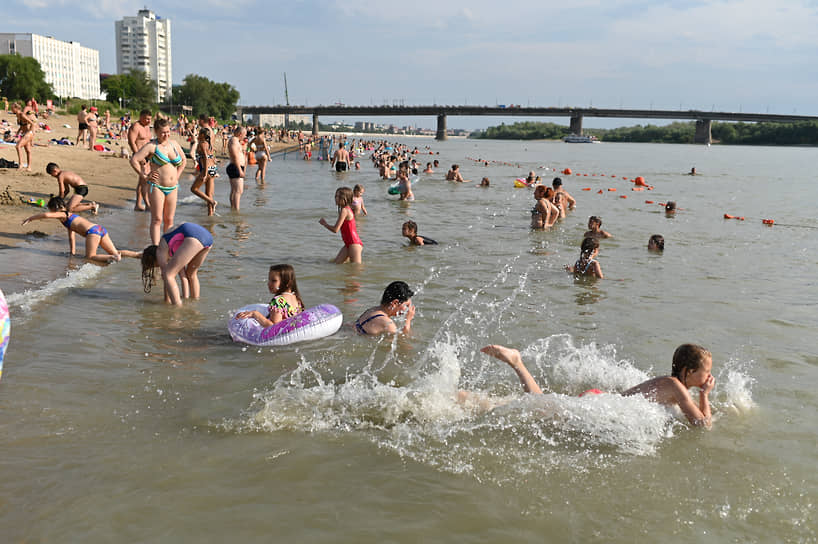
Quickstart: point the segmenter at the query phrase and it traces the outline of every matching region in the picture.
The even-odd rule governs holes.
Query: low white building
[[[79,42],[65,42],[51,37],[28,33],[0,33],[0,54],[18,54],[24,57],[33,57],[39,62],[45,74],[45,79],[52,87],[56,96],[68,98],[75,97],[83,99],[100,99],[100,89],[99,50],[81,46]]]

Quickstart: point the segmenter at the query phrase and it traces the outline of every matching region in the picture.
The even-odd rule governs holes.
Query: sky
[[[181,84],[186,74],[198,74],[217,82],[229,82],[241,93],[241,105],[284,104],[283,73],[287,74],[290,103],[310,105],[341,103],[353,105],[409,104],[564,106],[608,108],[688,109],[818,115],[818,0],[653,0],[582,0],[558,1],[414,0],[406,2],[355,0],[291,0],[287,2],[244,0],[165,1],[157,6],[131,0],[3,0],[0,10],[0,32],[36,33],[98,49],[102,73],[116,73],[114,21],[146,7],[172,22],[173,84]],[[449,117],[448,128],[477,128],[535,118]],[[635,124],[636,120],[584,118],[585,128]],[[390,121],[434,128],[434,118],[400,118]],[[567,118],[541,119],[567,124]]]

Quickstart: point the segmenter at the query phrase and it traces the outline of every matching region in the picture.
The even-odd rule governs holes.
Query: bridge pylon
[[[446,114],[437,114],[437,129],[435,139],[439,141],[443,141],[447,139],[447,123]]]

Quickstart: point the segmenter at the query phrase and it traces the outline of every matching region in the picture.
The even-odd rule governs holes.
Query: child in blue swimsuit
[[[566,266],[566,270],[572,273],[576,276],[589,276],[602,279],[604,277],[602,273],[600,264],[595,259],[599,252],[599,242],[596,238],[590,237],[585,237],[581,246],[581,253],[580,257],[573,266]]]
[[[392,318],[405,312],[406,318],[404,326],[400,332],[405,334],[411,332],[411,323],[415,313],[415,307],[412,303],[411,298],[414,294],[406,283],[402,281],[394,281],[387,286],[383,293],[380,305],[368,309],[359,316],[354,325],[358,334],[375,336],[385,333],[393,334],[399,331]]]
[[[103,226],[94,224],[82,217],[69,212],[63,198],[52,196],[47,205],[50,211],[30,216],[22,222],[22,226],[34,220],[51,219],[58,219],[68,231],[69,244],[71,256],[75,253],[76,238],[75,233],[85,238],[86,258],[92,261],[102,263],[108,263],[121,260],[122,256],[137,258],[141,257],[141,253],[127,250],[117,250],[107,231]],[[97,255],[98,246],[110,255]]]

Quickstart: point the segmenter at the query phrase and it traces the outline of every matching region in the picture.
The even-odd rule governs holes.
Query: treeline
[[[818,145],[818,121],[804,121],[791,123],[743,123],[712,122],[711,133],[714,143],[733,145]],[[583,134],[593,135],[601,140],[611,142],[659,143],[693,143],[695,134],[695,122],[675,122],[664,126],[651,125],[626,127],[611,129],[584,129]],[[526,122],[519,122],[511,125],[502,125],[471,133],[471,138],[528,140],[537,139],[560,139],[570,133],[569,127],[552,123]]]

